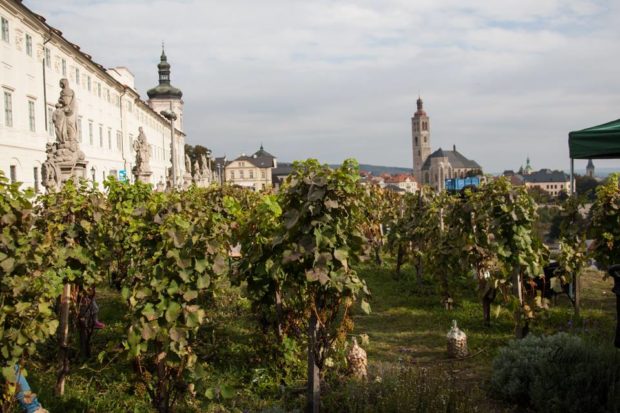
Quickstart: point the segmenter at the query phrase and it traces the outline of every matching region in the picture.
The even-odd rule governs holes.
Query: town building
[[[386,188],[394,187],[398,188],[404,192],[409,193],[414,193],[418,191],[418,184],[414,176],[406,174],[399,174],[395,175],[392,175],[386,178],[384,181]]]
[[[251,188],[257,191],[271,187],[272,183],[272,169],[278,167],[276,157],[265,151],[262,144],[259,150],[250,156],[242,155],[226,164],[224,176],[226,183]]]
[[[431,136],[430,119],[423,107],[423,102],[421,98],[417,99],[417,110],[412,118],[413,167],[415,180],[422,185],[428,185],[432,187],[437,191],[445,190],[445,182],[447,179],[464,178],[470,176],[482,174],[482,169],[478,163],[467,158],[456,150],[456,146],[453,146],[453,151],[439,149],[431,153]]]
[[[170,66],[163,50],[159,66],[159,85],[149,91],[149,101],[143,101],[135,87],[133,74],[125,67],[105,68],[94,60],[77,45],[65,38],[61,31],[47,24],[45,18],[35,13],[18,0],[2,0],[0,4],[0,169],[12,180],[41,191],[41,167],[46,158],[46,145],[56,140],[52,118],[59,96],[61,79],[67,79],[77,102],[77,136],[87,164],[87,178],[99,183],[111,175],[121,178],[133,179],[131,171],[135,163],[133,143],[141,127],[148,143],[150,155],[151,183],[162,186],[166,181],[171,162],[171,136],[174,136],[177,169],[175,173],[179,181],[185,172],[184,161],[183,104],[181,91],[170,85]],[[169,121],[160,114],[162,110],[171,108],[177,115],[172,129]]]
[[[543,190],[553,196],[558,196],[563,192],[570,195],[571,186],[569,175],[562,171],[546,169],[541,169],[541,170],[533,172],[527,175],[523,175],[523,180],[526,188],[538,188]]]

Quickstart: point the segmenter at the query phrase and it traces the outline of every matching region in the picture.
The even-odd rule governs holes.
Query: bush
[[[402,413],[427,413],[476,412],[481,411],[474,401],[470,390],[466,392],[464,386],[460,387],[456,376],[450,372],[437,369],[415,368],[407,368],[387,370],[381,376],[368,382],[362,382],[353,380],[342,383],[336,382],[332,387],[328,387],[322,400],[322,411],[345,413],[374,413],[379,412]]]
[[[537,411],[554,412],[616,412],[620,406],[620,391],[616,391],[616,387],[620,385],[620,369],[619,360],[615,349],[596,346],[586,342],[578,337],[563,332],[555,335],[543,337],[530,336],[518,341],[513,341],[506,347],[502,348],[493,363],[493,371],[490,388],[494,396],[506,401],[533,408]]]

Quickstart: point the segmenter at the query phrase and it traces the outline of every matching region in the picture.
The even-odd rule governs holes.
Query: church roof
[[[586,168],[590,169],[594,169],[594,165],[591,158],[590,160],[589,158],[588,163]]]
[[[250,156],[243,155],[235,159],[234,161],[244,161],[248,162],[257,167],[262,168],[272,168],[276,167],[276,157],[265,151],[262,144],[260,148],[257,152]]]
[[[148,90],[147,93],[149,99],[159,98],[160,99],[181,99],[183,94],[181,90],[171,85],[170,80],[170,65],[167,60],[165,52],[162,47],[162,52],[158,66],[159,78],[159,84],[155,87]]]
[[[464,169],[482,169],[480,165],[475,161],[468,159],[454,148],[454,150],[450,151],[443,150],[440,148],[432,153],[425,161],[422,167],[422,170],[430,169],[431,163],[431,158],[447,158],[448,161],[453,168]]]

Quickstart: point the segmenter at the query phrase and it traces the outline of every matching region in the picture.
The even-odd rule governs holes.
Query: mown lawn
[[[443,309],[435,284],[427,281],[419,287],[407,266],[399,279],[395,277],[389,259],[382,267],[366,263],[360,271],[373,293],[370,316],[355,310],[355,336],[368,335],[368,341],[361,345],[367,350],[371,381],[399,367],[414,366],[449,372],[458,385],[466,389],[481,411],[509,412],[518,410],[490,399],[485,387],[491,371],[493,358],[500,347],[513,337],[513,318],[507,309],[496,306],[491,328],[483,326],[481,305],[478,300],[473,280],[464,279],[453,285],[455,308],[450,311]],[[52,412],[151,412],[144,386],[136,381],[121,345],[125,330],[125,306],[118,293],[110,289],[103,288],[98,291],[98,299],[101,310],[100,318],[108,326],[94,335],[92,360],[74,361],[65,397],[59,399],[53,395],[57,362],[54,342],[43,346],[30,368],[29,380],[45,406]],[[226,286],[210,321],[200,336],[205,346],[197,351],[210,368],[212,385],[228,384],[234,388],[236,394],[233,399],[214,402],[206,411],[260,411],[287,398],[286,406],[293,406],[303,395],[272,392],[259,390],[258,384],[267,373],[259,368],[261,356],[254,351],[255,334],[249,303],[242,297],[239,289]],[[539,314],[531,330],[533,334],[550,334],[561,331],[568,331],[597,342],[612,343],[615,326],[615,296],[610,292],[612,280],[603,280],[600,272],[587,269],[582,278],[582,317],[577,319],[567,298],[559,298],[556,306]],[[452,320],[457,320],[460,328],[466,332],[471,356],[465,360],[454,361],[446,357],[446,336]],[[190,400],[179,406],[178,412],[197,412],[206,409]],[[103,351],[107,351],[98,362],[97,355]]]

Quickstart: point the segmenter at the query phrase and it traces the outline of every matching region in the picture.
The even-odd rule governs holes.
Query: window
[[[12,105],[12,95],[10,92],[6,91],[4,93],[4,104],[5,120],[5,124],[8,128],[13,126]]]
[[[249,170],[249,178],[252,179],[254,178],[253,170]]]
[[[244,177],[244,171],[242,170],[240,170],[239,173],[240,178],[243,179]]]
[[[77,120],[77,129],[78,141],[81,143],[83,139],[82,136],[82,117],[78,117]]]
[[[32,37],[30,34],[26,34],[25,37],[26,48],[26,52],[28,56],[32,56],[33,49],[32,48]]]
[[[51,68],[51,53],[50,49],[46,47],[45,50],[45,65],[47,68]]]
[[[101,85],[98,81],[97,83],[97,94],[100,99],[101,97]]]
[[[67,75],[67,63],[65,58],[61,59],[61,72],[63,77],[66,77]]]
[[[75,71],[75,81],[76,85],[79,85],[80,83],[80,72],[78,68],[76,68]]]
[[[1,24],[2,40],[6,42],[9,42],[9,24],[8,20],[3,17],[1,19]]]
[[[110,102],[110,90],[106,88],[105,90],[105,94],[106,100],[109,104]]]
[[[16,169],[16,165],[10,165],[10,177],[11,183],[15,183],[17,180]]]
[[[36,130],[35,117],[35,105],[34,101],[30,100],[28,102],[29,126],[29,128],[31,132],[35,132]]]
[[[33,169],[34,177],[34,187],[35,193],[39,193],[40,186],[39,181],[40,183],[39,174],[39,169],[38,167],[34,167]]]
[[[108,149],[111,150],[112,148],[112,129],[110,128],[109,127],[107,131],[108,145]]]
[[[87,85],[87,89],[89,92],[92,91],[91,77],[87,75],[86,78]]]
[[[91,121],[89,121],[89,141],[90,145],[92,145],[94,144],[93,135],[93,122]]]
[[[119,131],[116,132],[117,142],[117,150],[120,151],[122,150],[122,133]]]
[[[47,110],[47,127],[48,133],[50,136],[54,136],[53,114],[53,110],[52,107],[48,107]]]
[[[418,138],[416,135],[415,140],[415,145],[418,145]]]
[[[424,143],[427,143],[427,138],[425,135],[424,139]]]
[[[261,170],[261,178],[264,179],[266,178],[266,174],[265,170]]]
[[[100,124],[99,127],[99,143],[100,147],[103,147],[103,125]]]

